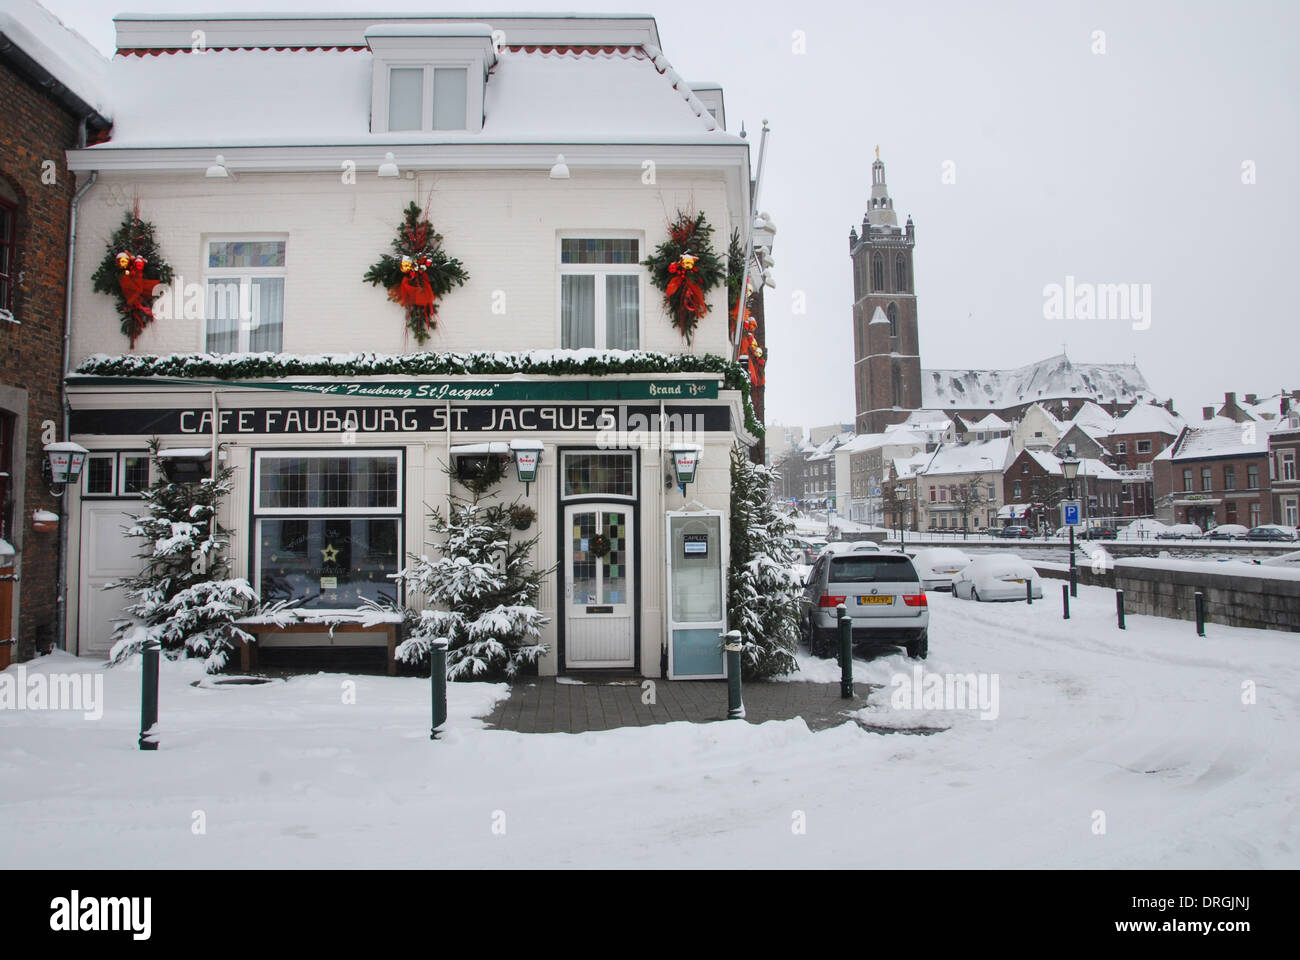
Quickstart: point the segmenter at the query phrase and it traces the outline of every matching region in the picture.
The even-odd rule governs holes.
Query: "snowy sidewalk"
[[[580,680],[567,678],[538,678],[512,685],[509,698],[499,701],[491,714],[483,718],[490,728],[523,733],[581,733],[683,721],[700,723],[726,719],[728,702],[725,681],[689,681],[625,679]],[[853,699],[840,699],[839,682],[756,682],[743,685],[743,697],[747,720],[754,723],[803,717],[811,730],[820,730],[853,720],[851,714],[866,707],[869,685],[858,679]]]

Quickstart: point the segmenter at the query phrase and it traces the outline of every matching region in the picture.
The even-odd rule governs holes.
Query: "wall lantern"
[[[540,441],[529,439],[515,439],[510,441],[510,449],[514,457],[518,480],[525,485],[527,493],[528,485],[536,480],[544,446]]]
[[[685,496],[685,486],[695,481],[699,462],[702,456],[702,448],[696,445],[676,445],[669,448],[672,456],[675,476],[679,488]]]
[[[61,442],[44,445],[46,455],[42,472],[47,483],[62,486],[77,482],[88,458],[89,451],[80,445],[72,442]],[[63,491],[50,490],[53,496],[61,496]]]

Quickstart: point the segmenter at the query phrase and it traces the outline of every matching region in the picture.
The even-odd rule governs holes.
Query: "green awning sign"
[[[643,380],[610,377],[590,380],[561,380],[552,378],[537,380],[412,380],[338,379],[318,381],[231,381],[165,378],[98,377],[87,376],[70,380],[70,385],[116,386],[192,386],[285,391],[331,396],[411,401],[415,400],[461,402],[474,401],[555,401],[684,400],[717,399],[719,387],[717,379]]]

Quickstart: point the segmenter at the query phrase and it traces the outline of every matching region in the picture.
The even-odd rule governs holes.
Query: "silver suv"
[[[854,649],[885,646],[904,646],[910,657],[924,659],[928,654],[928,602],[919,576],[910,558],[901,552],[883,551],[876,553],[822,554],[810,573],[800,604],[800,621],[804,639],[813,655],[824,657],[834,656],[838,648],[837,606],[844,604],[852,622],[852,641]]]

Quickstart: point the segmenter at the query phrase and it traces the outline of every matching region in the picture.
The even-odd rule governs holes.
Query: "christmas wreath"
[[[129,337],[132,350],[146,326],[153,322],[154,290],[160,284],[169,284],[173,278],[172,267],[163,259],[155,239],[153,224],[140,218],[138,202],[124,217],[122,224],[112,235],[106,246],[105,256],[92,277],[94,291],[116,296],[122,332]]]
[[[603,534],[598,534],[590,539],[589,544],[590,553],[597,558],[603,558],[609,554],[612,546],[609,538]]]
[[[707,294],[727,276],[727,269],[713,248],[711,237],[713,230],[702,213],[695,216],[679,211],[676,220],[668,225],[669,239],[658,246],[655,253],[642,263],[652,271],[652,281],[663,294],[665,307],[689,345],[698,320],[708,312]]]
[[[416,203],[411,202],[404,213],[404,218],[392,243],[396,255],[385,254],[367,270],[363,281],[386,287],[389,299],[405,307],[407,327],[422,345],[436,325],[437,298],[450,292],[453,287],[462,285],[470,278],[460,261],[447,255],[441,246],[442,236],[437,233]]]

